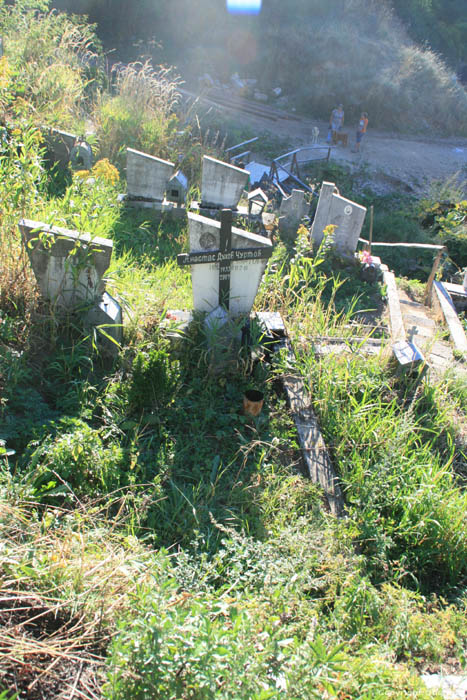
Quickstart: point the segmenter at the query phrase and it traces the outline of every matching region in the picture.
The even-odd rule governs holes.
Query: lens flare
[[[228,11],[232,14],[259,14],[261,8],[262,0],[227,0],[227,7]]]

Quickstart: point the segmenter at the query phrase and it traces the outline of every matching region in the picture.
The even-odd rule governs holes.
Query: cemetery
[[[139,130],[105,130],[117,103],[98,94],[88,133],[78,119],[49,127],[17,118],[11,93],[0,93],[0,106],[9,121],[0,142],[0,567],[0,699],[83,698],[343,698],[436,699],[465,691],[467,544],[465,279],[460,277],[450,239],[388,235],[381,212],[390,207],[390,226],[401,225],[394,203],[359,185],[359,176],[333,163],[333,149],[315,131],[314,142],[261,159],[261,135],[218,141],[200,138],[181,107],[174,107],[164,71],[152,74],[142,65],[127,96],[118,80],[113,87],[144,122]],[[168,103],[157,107],[139,89],[157,84]],[[274,110],[260,106],[259,113],[275,120]]]

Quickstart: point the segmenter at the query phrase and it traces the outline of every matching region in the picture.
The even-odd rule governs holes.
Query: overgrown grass
[[[190,275],[175,264],[175,255],[186,247],[186,224],[123,208],[116,199],[123,186],[113,165],[102,160],[89,172],[75,173],[58,195],[43,167],[36,130],[26,127],[9,132],[0,157],[1,256],[0,333],[0,569],[2,582],[0,692],[45,695],[63,691],[110,698],[269,698],[322,697],[377,698],[432,698],[417,676],[421,669],[465,666],[466,498],[456,475],[465,459],[460,427],[452,419],[453,407],[462,415],[465,386],[456,378],[439,387],[395,378],[383,356],[370,360],[351,336],[364,334],[363,325],[352,325],[356,314],[381,301],[381,287],[361,284],[353,268],[336,269],[326,243],[314,256],[302,229],[293,251],[279,242],[257,299],[258,307],[281,311],[297,354],[293,368],[279,355],[272,367],[266,363],[259,328],[250,328],[255,360],[239,345],[220,373],[212,339],[196,321],[181,344],[172,346],[159,323],[168,309],[191,306]],[[18,233],[17,220],[24,215],[113,239],[114,253],[107,284],[125,305],[124,343],[117,357],[107,357],[77,313],[61,317],[36,295],[32,273]],[[296,429],[278,386],[281,374],[302,372],[344,489],[348,514],[338,522],[328,514],[320,490],[303,473]],[[348,353],[319,359],[313,353],[313,339],[323,334],[348,339]],[[243,391],[254,386],[265,394],[264,412],[255,419],[242,414]],[[202,137],[194,139],[193,169],[198,166]],[[2,442],[17,452],[7,455]]]
[[[142,64],[130,64],[117,73],[115,84],[115,95],[103,90],[100,94],[94,108],[92,117],[95,125],[100,157],[107,157],[121,168],[125,165],[125,147],[130,147],[165,159],[170,155],[169,139],[175,135],[177,120],[174,111],[179,95],[177,88],[180,82],[179,76],[172,75],[173,70],[161,67],[154,69],[149,62]]]
[[[22,1],[9,5],[2,4],[0,11],[0,26],[6,49],[6,56],[10,69],[8,112],[19,118],[33,119],[37,125],[45,122],[67,128],[83,115],[82,110],[88,102],[87,86],[93,79],[87,68],[96,58],[99,45],[92,26],[81,20],[77,16],[69,17],[49,10],[49,3],[40,0],[33,3]]]

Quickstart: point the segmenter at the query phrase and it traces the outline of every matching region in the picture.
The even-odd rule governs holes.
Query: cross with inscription
[[[238,248],[239,249],[232,248],[232,209],[222,209],[221,214],[220,241],[219,250],[210,250],[203,252],[197,252],[181,254],[177,255],[177,263],[182,266],[188,265],[207,264],[219,263],[219,294],[218,305],[229,311],[230,294],[231,263],[251,260],[266,259],[270,257],[272,253],[272,247]]]

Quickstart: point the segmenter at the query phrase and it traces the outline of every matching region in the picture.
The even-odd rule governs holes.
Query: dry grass
[[[0,234],[0,307],[5,311],[10,311],[15,314],[22,312],[25,316],[25,321],[29,320],[32,310],[37,306],[38,294],[36,281],[27,255],[18,233],[13,229],[4,228]]]
[[[166,159],[170,152],[170,141],[174,134],[177,122],[174,112],[179,98],[178,88],[181,80],[172,70],[161,66],[155,69],[148,61],[144,63],[131,63],[116,73],[114,95],[106,92],[99,95],[94,106],[92,118],[95,125],[100,157],[107,157],[112,162],[124,168],[125,160],[125,147],[131,147]]]
[[[147,115],[163,115],[168,118],[174,110],[179,100],[178,86],[182,83],[181,78],[175,75],[172,68],[161,66],[154,69],[149,60],[144,63],[136,62],[128,65],[118,72],[116,78],[116,88],[119,95],[129,101],[135,110],[140,111]]]
[[[3,545],[0,557],[1,586],[0,591],[0,685],[29,699],[49,697],[84,698],[90,700],[100,696],[106,647],[115,633],[114,619],[129,606],[131,597],[140,586],[150,580],[153,563],[150,555],[135,538],[119,536],[114,529],[128,518],[127,495],[116,494],[103,508],[97,501],[73,512],[49,507],[39,522],[34,515],[34,504],[26,502],[13,505],[4,500],[0,501],[0,519]],[[106,517],[110,509],[118,514],[111,524]]]

